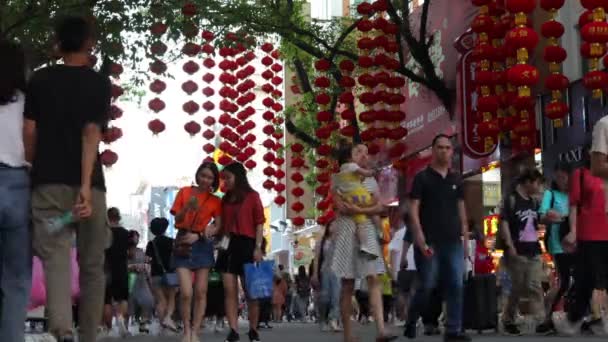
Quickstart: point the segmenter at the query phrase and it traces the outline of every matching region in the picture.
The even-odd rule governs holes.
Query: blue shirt
[[[551,209],[556,211],[563,216],[568,216],[569,212],[569,201],[568,196],[569,195],[557,190],[545,190],[539,211],[540,215],[544,215]],[[551,233],[547,248],[552,255],[565,253],[561,244],[559,230],[560,224],[556,223],[550,225]],[[551,208],[551,204],[553,200],[553,208]]]

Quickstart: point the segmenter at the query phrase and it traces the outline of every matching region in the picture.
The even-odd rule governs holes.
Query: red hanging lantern
[[[165,125],[162,121],[158,119],[153,119],[155,120],[150,121],[148,125],[149,130],[155,135],[157,135],[165,130]]]
[[[100,154],[100,163],[106,167],[112,167],[118,160],[118,156],[116,153],[111,150],[107,149]]]
[[[186,123],[184,127],[185,131],[190,134],[191,137],[193,137],[198,134],[201,130],[201,127],[197,122],[193,121],[189,121],[191,122]]]

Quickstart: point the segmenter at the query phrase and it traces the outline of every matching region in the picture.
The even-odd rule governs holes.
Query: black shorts
[[[253,254],[255,250],[255,239],[249,237],[238,235],[231,235],[228,249],[224,251],[219,251],[215,267],[219,273],[227,273],[242,276],[244,275],[244,264],[253,263]]]
[[[118,272],[116,273],[108,275],[108,279],[105,291],[105,304],[109,305],[114,302],[129,301],[128,272]]]
[[[608,241],[578,241],[578,251],[577,249],[578,264],[577,266],[589,274],[594,288],[599,290],[608,289]]]

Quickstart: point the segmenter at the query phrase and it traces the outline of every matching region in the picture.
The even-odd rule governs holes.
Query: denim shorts
[[[209,269],[213,267],[214,263],[214,249],[212,241],[207,239],[200,239],[192,245],[192,249],[190,257],[182,257],[173,255],[172,260],[172,268],[185,268],[191,270],[196,270],[205,268]]]

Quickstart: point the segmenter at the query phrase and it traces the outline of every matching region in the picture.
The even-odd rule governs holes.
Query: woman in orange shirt
[[[199,342],[198,335],[205,311],[209,270],[214,264],[214,256],[213,243],[209,238],[216,233],[217,227],[221,226],[221,200],[214,195],[219,186],[219,171],[214,163],[205,162],[198,169],[196,173],[196,186],[183,187],[178,193],[170,213],[175,216],[175,225],[178,230],[173,256],[173,262],[179,278],[181,303],[181,315],[184,326],[184,334],[182,342]],[[192,272],[195,272],[194,291],[195,305],[192,326],[190,322],[193,292],[193,285]],[[210,225],[213,219],[215,224]]]

